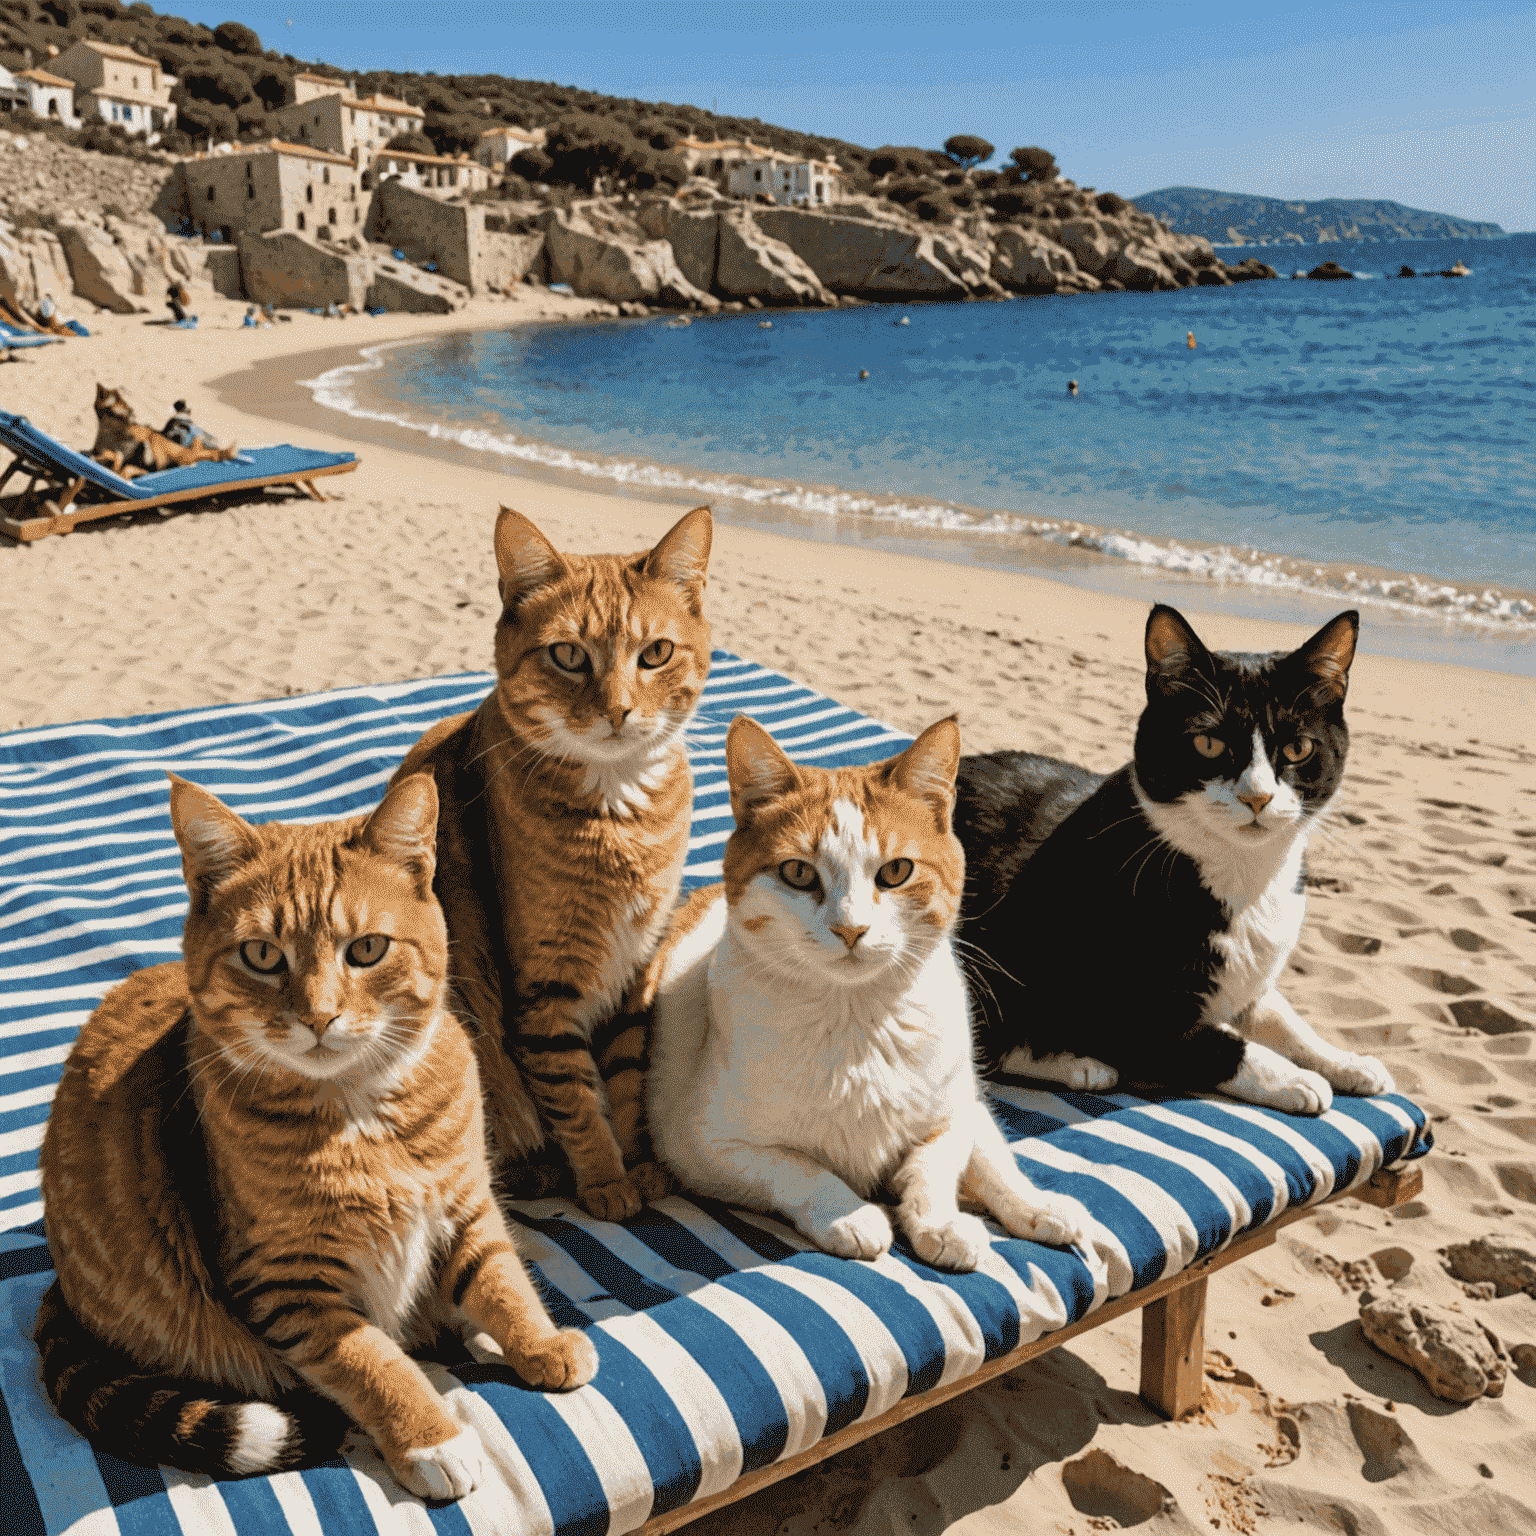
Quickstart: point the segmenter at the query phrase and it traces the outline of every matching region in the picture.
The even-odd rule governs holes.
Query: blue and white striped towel
[[[37,1155],[51,1096],[75,1032],[110,986],[135,970],[177,956],[185,899],[162,771],[168,767],[211,789],[250,819],[321,820],[369,808],[409,746],[434,721],[478,704],[491,679],[469,674],[275,701],[26,730],[0,739],[0,1472],[8,1533],[167,1533],[531,1533],[624,1532],[933,1387],[964,1379],[984,1362],[1077,1319],[1105,1299],[1171,1274],[1288,1207],[1322,1199],[1429,1145],[1423,1112],[1399,1096],[1343,1100],[1317,1121],[1284,1116],[1222,1100],[1133,1098],[998,1087],[996,1107],[1031,1178],[1084,1200],[1100,1223],[1098,1252],[1089,1258],[999,1236],[975,1275],[944,1276],[900,1249],[872,1264],[811,1252],[793,1230],[773,1219],[674,1195],[622,1226],[595,1221],[559,1199],[518,1204],[521,1249],[541,1272],[555,1317],[590,1329],[602,1362],[594,1383],[569,1396],[526,1391],[503,1370],[466,1364],[430,1367],[486,1443],[496,1475],[462,1503],[431,1509],[399,1490],[375,1456],[361,1451],[308,1471],[226,1482],[126,1464],[90,1446],[55,1417],[42,1393],[31,1335],[37,1303],[52,1276],[38,1201]],[[795,759],[830,765],[872,761],[899,751],[908,738],[778,674],[719,650],[690,743],[697,788],[686,883],[715,881],[730,823],[723,732],[738,711],[762,721]]]

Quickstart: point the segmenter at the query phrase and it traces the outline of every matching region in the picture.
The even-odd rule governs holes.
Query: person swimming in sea
[[[1069,396],[1076,397],[1078,394],[1078,382],[1074,379],[1068,380],[1067,391]]]
[[[1186,346],[1192,350],[1198,346],[1193,332],[1191,329],[1187,334]]]

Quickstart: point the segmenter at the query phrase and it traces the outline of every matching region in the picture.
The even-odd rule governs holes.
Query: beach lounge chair
[[[0,320],[0,353],[11,354],[16,351],[63,342],[64,338],[56,336],[27,332]]]
[[[10,449],[15,458],[0,474],[0,497],[14,476],[27,478],[27,489],[9,505],[0,498],[0,533],[23,542],[70,530],[82,522],[242,490],[272,486],[294,486],[319,502],[328,499],[313,483],[319,477],[353,471],[359,463],[355,454],[323,452],[283,445],[245,450],[237,459],[174,467],[129,479],[77,451],[69,449],[16,413],[0,411],[0,446]]]
[[[36,1162],[53,1085],[75,1032],[108,987],[136,969],[177,957],[185,900],[163,769],[190,776],[254,819],[322,819],[371,808],[408,747],[434,720],[476,706],[492,679],[472,674],[257,703],[38,728],[0,737],[0,1042],[0,1464],[6,1468],[5,1528],[16,1536],[89,1532],[399,1533],[446,1530],[496,1533],[665,1532],[997,1375],[1129,1309],[1144,1308],[1142,1396],[1168,1415],[1200,1401],[1204,1291],[1211,1272],[1268,1244],[1285,1224],[1344,1194],[1391,1205],[1415,1192],[1416,1169],[1390,1166],[1428,1149],[1425,1113],[1401,1096],[1340,1100],[1320,1119],[1286,1116],[1211,1096],[1152,1099],[1048,1090],[1016,1081],[997,1087],[998,1110],[1031,1177],[1084,1199],[1100,1224],[1097,1251],[1089,1257],[998,1236],[977,1273],[946,1276],[900,1248],[873,1264],[815,1253],[784,1222],[678,1193],[621,1226],[590,1219],[575,1203],[553,1197],[513,1205],[522,1250],[539,1269],[556,1320],[589,1328],[602,1362],[594,1382],[571,1395],[527,1391],[504,1369],[461,1362],[429,1367],[485,1441],[495,1474],[461,1504],[425,1510],[365,1451],[276,1477],[220,1481],[129,1465],[93,1448],[60,1421],[43,1396],[31,1333],[38,1300],[53,1277],[40,1219]],[[697,783],[687,883],[715,881],[730,820],[723,747],[726,724],[740,710],[765,723],[796,760],[832,765],[887,757],[909,739],[750,661],[717,651],[690,749]]]

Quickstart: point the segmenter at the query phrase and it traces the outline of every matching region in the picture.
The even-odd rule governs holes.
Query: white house
[[[481,135],[475,158],[485,165],[498,169],[505,167],[507,162],[526,149],[543,146],[546,139],[546,128],[527,129],[512,125],[501,124],[484,131]]]
[[[834,203],[839,197],[839,169],[835,163],[811,160],[798,162],[776,157],[737,161],[726,168],[726,189],[730,196],[748,198],[764,193],[779,204],[814,206]]]
[[[491,175],[489,168],[477,160],[385,149],[374,152],[372,159],[372,185],[393,177],[412,189],[449,197],[485,190],[490,186]]]
[[[133,49],[82,38],[52,61],[56,70],[74,84],[79,112],[85,117],[118,123],[133,134],[155,134],[174,125],[178,110],[170,99],[177,78],[164,74],[156,60],[138,55]]]
[[[20,99],[16,104],[31,110],[36,116],[53,119],[71,127],[79,126],[74,114],[73,98],[74,82],[38,68],[18,72],[14,77],[14,88],[20,92]]]

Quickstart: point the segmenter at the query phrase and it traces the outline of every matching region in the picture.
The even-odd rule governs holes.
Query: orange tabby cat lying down
[[[713,525],[707,507],[688,512],[651,550],[625,556],[561,554],[524,516],[504,507],[493,540],[503,609],[495,634],[497,685],[475,712],[442,721],[413,746],[395,777],[430,771],[441,795],[437,885],[454,951],[454,986],[460,1007],[477,1025],[475,1042],[491,1127],[517,1193],[534,1193],[516,1167],[551,1136],[574,1172],[578,1199],[598,1218],[623,1219],[670,1186],[650,1154],[644,1127],[645,1022],[620,1011],[626,993],[655,951],[680,887],[691,819],[692,782],[684,738],[710,666],[710,630],[701,608]]]
[[[582,1332],[556,1329],[524,1270],[492,1194],[476,1068],[464,1028],[445,1006],[446,932],[432,889],[437,793],[425,775],[399,782],[370,817],[310,826],[249,825],[205,791],[172,775],[171,812],[192,903],[183,935],[184,961],[142,970],[112,990],[84,1027],[68,1059],[49,1119],[40,1162],[48,1239],[59,1277],[43,1298],[36,1329],[48,1395],[67,1422],[121,1458],[215,1475],[269,1472],[332,1453],[346,1427],[330,1403],[371,1435],[398,1482],[421,1497],[458,1498],[477,1485],[482,1450],[474,1430],[458,1422],[405,1348],[428,1341],[440,1323],[458,1329],[479,1359],[504,1360],[533,1385],[572,1388],[592,1378],[597,1353]]]

